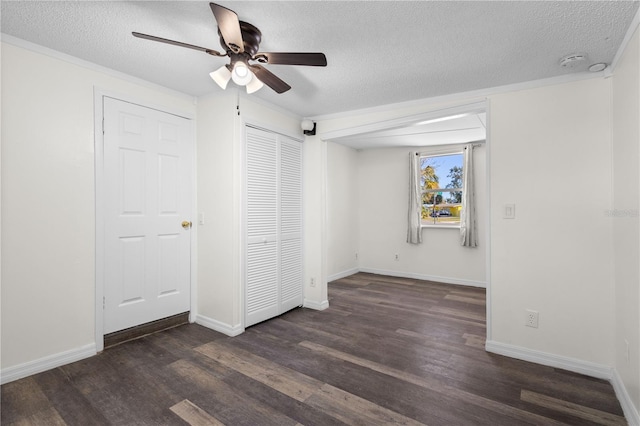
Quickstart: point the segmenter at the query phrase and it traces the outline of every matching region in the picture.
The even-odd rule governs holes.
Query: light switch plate
[[[506,219],[515,219],[515,204],[511,203],[504,205],[503,218]]]

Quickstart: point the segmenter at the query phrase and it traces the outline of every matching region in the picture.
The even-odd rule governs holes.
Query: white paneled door
[[[193,179],[193,141],[190,121],[182,117],[104,96],[104,152],[103,156],[104,230],[104,334],[190,311],[191,249],[191,211]]]

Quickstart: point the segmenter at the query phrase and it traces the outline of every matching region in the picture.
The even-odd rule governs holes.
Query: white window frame
[[[459,146],[441,150],[434,152],[419,152],[421,165],[423,158],[429,158],[453,155],[464,155],[464,148]],[[448,223],[444,224],[430,223],[424,224],[421,218],[421,228],[456,229],[460,230],[460,221],[456,224]],[[461,192],[464,194],[464,185],[462,188],[441,188],[430,190],[421,190],[421,198],[427,193],[450,192]],[[465,173],[464,166],[462,172]],[[464,201],[464,195],[461,197]]]

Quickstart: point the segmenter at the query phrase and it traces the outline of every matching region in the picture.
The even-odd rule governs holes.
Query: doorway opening
[[[331,281],[361,272],[486,288],[487,339],[490,339],[491,304],[490,271],[490,135],[488,129],[488,104],[483,102],[437,110],[332,131],[319,135],[327,144],[327,279]],[[457,204],[454,199],[456,185],[452,182],[448,189],[446,182],[453,166],[441,162],[444,167],[440,177],[443,189],[434,191],[435,202],[425,202],[426,221],[438,222],[422,228],[423,244],[415,245],[406,243],[409,162],[408,152],[417,152],[421,155],[430,155],[439,160],[459,148],[460,153],[467,144],[475,145],[474,159],[476,180],[479,244],[477,248],[461,247],[460,242],[460,224],[455,222]]]

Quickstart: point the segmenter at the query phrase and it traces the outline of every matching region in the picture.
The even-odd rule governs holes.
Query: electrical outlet
[[[310,281],[310,285],[311,287],[315,287],[316,283],[315,282],[315,278],[311,278]]]
[[[398,261],[399,261],[399,255],[397,254],[395,254],[395,260]]]
[[[527,309],[526,312],[526,316],[525,325],[529,327],[536,328],[538,328],[539,316],[539,315],[538,311]]]

